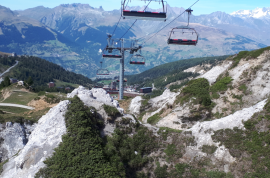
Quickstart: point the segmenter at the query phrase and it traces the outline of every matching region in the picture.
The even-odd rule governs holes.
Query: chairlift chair
[[[128,10],[126,9],[127,7],[128,2],[132,1],[130,0],[123,0],[122,3],[122,17],[125,19],[136,19],[147,20],[162,21],[166,21],[167,15],[167,2],[162,0],[138,0],[140,1],[149,2],[148,4],[152,2],[155,3],[161,3],[162,5],[162,12],[156,12],[146,11]]]
[[[102,62],[100,62],[101,64],[101,68],[96,71],[96,74],[97,76],[110,75],[109,71],[107,69],[103,69],[102,66]]]
[[[103,51],[102,57],[105,58],[120,59],[122,58],[122,55],[115,51],[119,51],[118,50],[113,49],[109,47],[106,47]]]
[[[188,14],[188,22],[187,26],[181,26],[173,28],[170,33],[169,38],[167,41],[168,44],[181,45],[192,45],[196,46],[198,41],[198,34],[194,28],[190,28],[189,25],[189,24],[191,13],[194,11],[189,8],[185,10]],[[182,38],[175,38],[171,37],[176,35],[175,34],[177,34],[176,37],[180,36]],[[181,34],[183,35],[178,35]]]
[[[111,58],[118,59],[122,58],[121,52],[120,54],[119,52],[120,46],[119,48],[114,46],[119,44],[118,43],[118,42],[115,41],[115,39],[111,39],[112,36],[109,33],[107,40],[107,45],[102,52],[102,57],[105,58]]]
[[[199,36],[195,29],[188,26],[179,26],[181,27],[176,27],[171,30],[169,38],[167,41],[168,44],[179,45],[192,45],[196,46],[198,42],[198,36]],[[193,39],[188,39],[185,37],[190,37]],[[176,36],[177,34],[177,38],[173,38],[173,36]]]
[[[138,54],[133,55],[130,59],[130,64],[145,65],[145,59],[142,55]]]

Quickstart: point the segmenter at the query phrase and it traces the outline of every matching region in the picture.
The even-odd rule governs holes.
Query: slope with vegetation
[[[146,122],[159,127],[169,127],[172,129],[182,130],[182,136],[189,134],[193,137],[193,142],[188,146],[181,140],[181,145],[185,145],[180,159],[172,161],[166,160],[165,167],[159,166],[160,171],[163,170],[163,177],[168,177],[171,166],[177,168],[177,164],[181,164],[184,172],[183,177],[267,177],[269,168],[267,148],[268,147],[269,119],[269,101],[265,104],[265,99],[269,100],[270,86],[269,67],[270,69],[270,54],[269,47],[249,52],[245,51],[230,57],[218,65],[226,69],[218,75],[214,72],[217,68],[213,68],[202,75],[186,83],[185,85],[175,89],[179,93],[173,101],[169,102],[165,99],[176,94],[172,92],[163,93],[158,99],[142,100],[141,118]],[[164,150],[165,154],[171,150],[179,151],[182,148],[177,146],[173,136],[167,138],[172,140],[173,145]],[[199,168],[200,175],[193,174],[192,167],[199,164],[203,167]],[[201,174],[203,170],[212,170],[212,174]],[[151,106],[154,100],[159,103]],[[213,170],[223,171],[225,172],[216,172]],[[182,138],[179,135],[177,139]]]
[[[141,104],[140,113],[143,117],[142,122],[137,121],[136,116],[126,115],[119,117],[119,110],[113,106],[98,104],[98,108],[107,112],[106,117],[102,118],[100,111],[86,105],[92,104],[97,101],[88,102],[85,95],[90,96],[90,92],[77,93],[78,97],[71,99],[65,117],[67,133],[62,136],[62,141],[51,157],[47,158],[44,162],[48,166],[37,172],[36,177],[80,177],[84,176],[95,177],[130,177],[139,178],[150,177],[154,178],[209,177],[223,178],[242,177],[267,177],[269,173],[268,149],[269,145],[269,100],[269,93],[270,77],[268,76],[270,65],[270,53],[268,48],[261,49],[256,59],[248,56],[237,61],[237,55],[231,56],[217,65],[227,68],[217,76],[214,72],[213,68],[202,75],[187,82],[180,88],[175,88],[176,93],[167,90],[160,96],[149,99],[140,100]],[[103,135],[104,131],[109,128],[112,134]],[[107,116],[115,117],[109,121]],[[94,99],[99,100],[96,96],[103,97],[97,94]],[[65,110],[59,109],[58,114]],[[99,99],[104,103],[104,97]],[[27,168],[18,170],[24,172]],[[109,97],[108,102],[113,102]]]
[[[32,56],[22,56],[18,57],[0,57],[0,64],[5,65],[9,65],[14,64],[16,60],[20,63],[7,74],[10,77],[16,78],[20,80],[26,81],[31,77],[33,81],[33,85],[30,85],[37,91],[41,91],[48,87],[48,83],[51,82],[65,82],[63,86],[68,86],[73,87],[72,83],[73,84],[88,86],[92,83],[91,79],[88,78],[80,74],[76,74],[73,72],[68,71],[64,69],[60,66],[58,65],[40,58]],[[70,83],[72,84],[67,84]]]
[[[194,77],[198,76],[198,74],[190,72],[188,73],[183,71],[189,68],[197,65],[208,64],[209,66],[205,68],[210,68],[218,62],[216,61],[221,61],[225,60],[228,56],[219,56],[215,57],[209,57],[197,58],[181,60],[175,62],[171,62],[166,64],[163,64],[143,72],[142,73],[130,76],[127,76],[128,82],[128,84],[140,84],[140,86],[152,86],[152,82],[157,89],[163,89],[166,85],[179,80],[183,80],[188,78],[189,77]]]

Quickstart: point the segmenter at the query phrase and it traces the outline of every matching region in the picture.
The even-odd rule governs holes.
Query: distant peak
[[[239,10],[232,13],[229,15],[245,18],[249,17],[258,18],[270,18],[270,7],[266,7],[260,8],[258,7],[253,10]]]
[[[90,4],[73,3],[71,4],[62,4],[59,6],[64,7],[84,7],[84,8],[86,7],[89,8],[87,7],[92,8],[88,5]]]

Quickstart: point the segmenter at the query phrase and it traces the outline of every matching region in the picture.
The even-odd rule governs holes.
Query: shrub
[[[164,127],[160,127],[158,133],[158,134],[162,136],[163,140],[167,140],[168,135],[171,133],[180,133],[183,131],[179,130],[178,130],[170,128]]]
[[[165,150],[163,151],[165,152],[167,156],[171,156],[175,154],[176,150],[176,146],[173,144],[169,144]]]
[[[158,113],[152,116],[147,119],[147,123],[152,124],[156,124],[160,119],[160,117]]]
[[[22,124],[26,123],[32,125],[34,122],[33,121],[29,119],[25,119],[24,117],[16,116],[5,117],[5,118],[0,115],[0,123],[10,122]]]
[[[234,63],[233,64],[231,68],[233,68],[237,66],[241,59],[246,57],[248,53],[248,51],[240,51],[237,55],[237,56],[233,58]]]
[[[164,90],[153,90],[152,93],[147,94],[143,96],[143,99],[150,100],[148,99],[153,98],[159,96],[163,94]]]
[[[38,96],[42,96],[46,94],[46,92],[44,91],[39,91],[38,94]]]
[[[153,132],[149,130],[144,126],[140,125],[140,126],[136,128],[136,133],[131,137],[127,134],[123,128],[117,128],[112,135],[112,137],[108,137],[108,141],[105,150],[107,156],[110,160],[111,164],[114,165],[123,176],[121,177],[134,177],[136,171],[143,167],[144,165],[148,163],[149,159],[147,155],[151,153],[153,150],[158,148],[157,142],[155,141],[156,137],[154,136]]]
[[[40,97],[35,97],[34,100],[40,100]]]
[[[84,103],[76,96],[70,100],[71,102],[68,107],[68,110],[65,115],[65,120],[67,129],[67,133],[62,136],[62,141],[56,149],[51,157],[47,158],[44,162],[47,166],[47,167],[40,170],[35,176],[36,177],[50,178],[57,177],[120,177],[120,173],[118,172],[117,168],[111,165],[104,154],[103,141],[100,137],[100,130],[103,126],[103,124],[98,118],[97,113],[94,108],[90,108],[84,105]]]
[[[154,173],[156,177],[157,178],[167,178],[168,177],[167,166],[168,165],[163,165],[163,167],[160,167],[160,165],[158,161],[157,166],[154,172]]]
[[[116,107],[115,109],[115,107],[104,104],[103,107],[108,116],[114,117],[118,117],[116,116],[120,115],[120,113],[117,109]]]
[[[217,147],[213,145],[209,146],[211,145],[203,145],[202,148],[202,152],[204,152],[208,154],[212,154],[216,151]]]
[[[214,99],[217,99],[221,96],[217,93],[213,93],[212,96]]]
[[[249,51],[240,51],[237,55],[237,56],[233,58],[234,63],[233,64],[231,68],[232,68],[236,67],[242,58],[256,58],[260,56],[264,51],[269,50],[270,50],[270,47],[265,47],[267,48],[262,48],[257,50]]]
[[[48,103],[52,104],[55,103],[59,103],[60,102],[60,98],[59,97],[55,97],[55,96],[51,94],[47,94],[47,96],[46,94],[44,100]]]
[[[244,84],[242,84],[238,89],[244,92],[245,93],[247,89],[247,86]]]
[[[210,87],[210,91],[215,93],[216,92],[224,91],[227,90],[228,86],[227,86],[233,79],[230,77],[225,77],[221,79],[214,84]]]
[[[195,97],[197,102],[205,106],[209,106],[211,105],[211,101],[209,93],[209,83],[207,79],[203,78],[199,78],[199,79],[192,80],[188,82],[187,86],[184,88],[183,88],[182,92],[184,95],[184,97],[179,96],[178,95],[178,99],[180,97],[180,102],[183,103],[183,102],[188,100],[192,98],[190,97]]]
[[[170,91],[172,91],[176,89],[180,89],[181,88],[188,83],[189,80],[186,80],[180,84],[170,85],[169,87]]]

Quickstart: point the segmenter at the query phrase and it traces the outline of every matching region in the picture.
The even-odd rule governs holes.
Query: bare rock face
[[[117,108],[120,113],[123,114],[123,109],[119,107],[119,105],[118,101],[112,99],[112,98],[104,89],[98,88],[94,88],[90,90],[82,86],[77,87],[79,88],[74,89],[71,93],[67,95],[68,98],[72,98],[76,95],[86,104],[84,105],[95,107],[98,111],[103,110],[103,107],[102,107],[104,104],[112,106]],[[102,113],[103,118],[107,118],[105,117],[107,116]]]
[[[100,117],[100,119],[104,120],[106,124],[105,123],[105,127],[103,130],[102,135],[109,135],[114,132],[115,126],[116,125],[108,123],[112,120],[110,120],[110,116],[108,116],[103,107],[104,104],[114,107],[122,114],[124,113],[124,109],[120,108],[118,101],[112,99],[112,98],[104,89],[98,88],[94,88],[90,90],[82,86],[79,86],[79,87],[75,89],[66,97],[71,98],[73,98],[76,94],[84,103],[84,104],[90,107],[94,107],[97,111]]]
[[[25,146],[21,148],[21,151],[19,151],[18,156],[11,157],[7,163],[3,167],[3,171],[0,177],[5,178],[25,178],[23,177],[33,178],[36,173],[41,168],[45,166],[43,162],[46,158],[52,155],[53,151],[59,144],[62,140],[62,135],[66,133],[65,119],[64,115],[67,110],[68,105],[69,101],[66,100],[61,102],[56,106],[50,109],[50,110],[47,114],[40,118],[35,128],[29,137],[29,140]],[[17,124],[13,124],[18,128],[19,133],[21,129]],[[24,138],[22,133],[21,138],[15,138],[17,139]]]
[[[142,119],[144,123],[146,123],[148,118],[156,114],[157,113],[159,113],[162,109],[166,109],[174,104],[175,98],[176,100],[177,95],[179,95],[179,91],[178,93],[172,92],[168,89],[166,89],[163,93],[162,95],[156,97],[149,100],[149,104],[151,105],[152,109],[158,109],[155,111],[150,113],[146,113],[143,117]]]
[[[4,125],[5,124],[0,124],[0,161],[2,162],[10,158],[14,155],[25,146],[28,141],[28,138],[31,132],[35,127],[35,125],[29,125],[25,123],[24,124],[8,122]]]
[[[230,61],[231,62],[225,61],[224,62],[222,65],[213,67],[211,70],[200,76],[197,78],[204,78],[208,80],[211,86],[214,82],[215,82],[219,75],[226,71],[231,65],[233,63]]]
[[[66,100],[60,102],[57,106],[53,107],[46,115],[42,116],[34,128],[27,125],[23,126],[17,123],[13,124],[8,122],[5,126],[1,125],[1,137],[5,139],[0,140],[1,147],[3,151],[0,155],[4,153],[9,160],[3,167],[3,171],[0,177],[7,178],[33,178],[40,168],[45,167],[44,160],[52,155],[55,149],[62,141],[62,137],[66,132],[65,118],[64,116],[68,108],[70,101]],[[68,95],[69,99],[76,95],[83,101],[85,105],[95,107],[102,118],[106,121],[106,117],[108,117],[102,106],[105,104],[115,107],[123,114],[123,109],[119,107],[118,102],[113,100],[105,90],[101,89],[95,89],[89,90],[81,86]],[[104,130],[105,135],[113,132],[115,128],[115,125],[106,123]],[[134,118],[130,115],[127,115],[126,117]]]
[[[136,96],[136,97],[132,99],[129,107],[130,113],[136,115],[137,117],[140,113],[141,101],[143,100],[141,96]]]
[[[196,146],[188,146],[186,149],[186,153],[183,157],[191,159],[191,160],[196,157],[201,156],[199,157],[206,156],[206,154],[201,151],[201,147],[204,145],[215,145],[217,148],[212,159],[212,161],[222,161],[229,164],[234,162],[235,158],[230,155],[229,151],[224,145],[220,145],[220,144],[213,141],[211,136],[214,135],[214,131],[220,130],[223,129],[232,129],[236,127],[240,129],[244,129],[243,121],[246,121],[250,119],[254,113],[262,111],[267,101],[266,99],[257,104],[248,108],[245,108],[236,112],[235,113],[222,118],[210,121],[198,122],[193,126],[185,131],[190,132],[195,138],[196,144]],[[228,172],[228,166],[226,166],[223,170]]]

